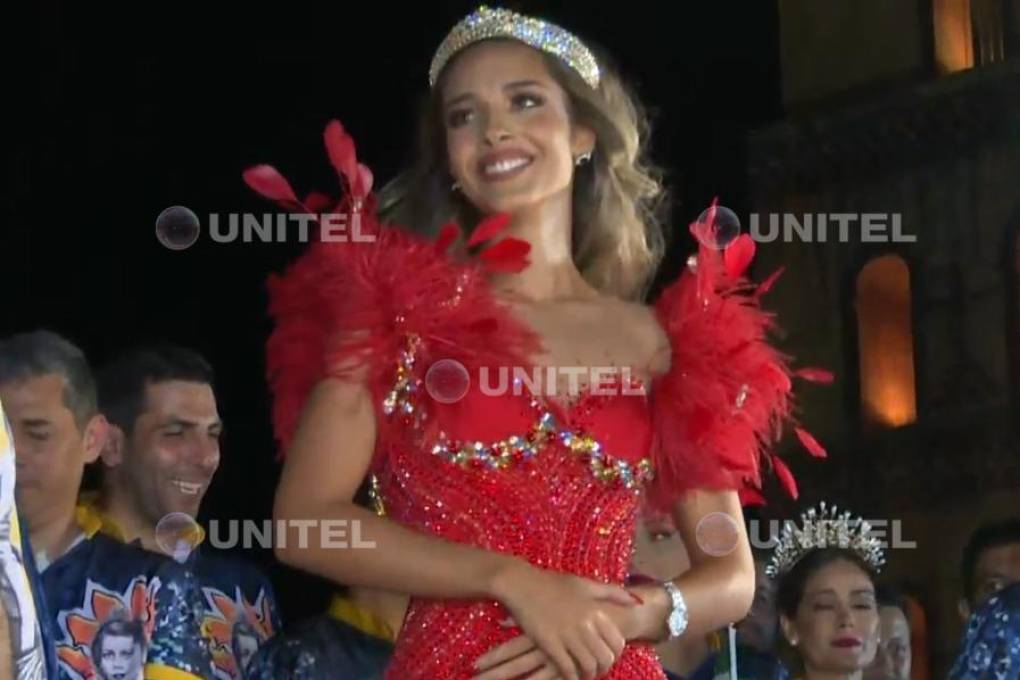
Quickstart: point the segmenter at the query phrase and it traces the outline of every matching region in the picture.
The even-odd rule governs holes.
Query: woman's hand
[[[619,632],[624,641],[639,640],[658,640],[665,632],[665,623],[669,608],[669,602],[662,587],[657,584],[634,586],[628,590],[634,602],[623,606],[613,601],[603,601],[600,606],[602,612]],[[481,673],[473,680],[505,680],[518,677],[532,671],[527,680],[553,680],[561,677],[550,659],[528,635],[524,634],[495,648],[477,660],[476,667]],[[617,646],[622,654],[623,645],[616,639]],[[599,675],[604,674],[608,669],[598,668]],[[619,658],[620,653],[616,653],[614,661]],[[516,626],[512,618],[508,623]],[[637,607],[633,603],[640,602]]]
[[[625,644],[625,637],[606,609],[610,604],[622,609],[634,609],[637,601],[622,587],[600,583],[576,576],[544,570],[523,562],[516,562],[496,577],[494,587],[497,599],[503,603],[524,634],[514,646],[504,649],[505,645],[484,655],[475,666],[479,670],[494,671],[489,675],[478,676],[488,680],[516,677],[531,670],[540,670],[536,678],[561,678],[565,680],[591,680],[607,672],[622,652]],[[551,675],[541,668],[548,665]],[[507,668],[496,668],[508,664]]]
[[[562,677],[551,660],[534,642],[529,636],[523,634],[492,650],[478,659],[474,667],[479,671],[471,680],[509,680],[522,677],[528,680],[561,680]]]

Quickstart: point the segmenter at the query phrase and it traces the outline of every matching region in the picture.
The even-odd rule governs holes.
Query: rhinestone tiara
[[[482,40],[503,38],[516,40],[557,57],[582,77],[592,89],[597,89],[600,81],[600,70],[594,55],[576,36],[556,25],[504,9],[492,8],[483,5],[454,26],[438,48],[432,60],[429,71],[429,87],[434,86],[441,71],[452,57],[464,48]]]
[[[778,542],[765,573],[772,578],[785,574],[806,554],[816,549],[835,548],[849,550],[859,557],[877,573],[885,563],[884,551],[880,540],[871,534],[871,524],[859,517],[853,519],[847,510],[840,514],[836,506],[829,508],[822,501],[817,508],[811,508],[801,514],[801,527],[792,522],[785,522]]]

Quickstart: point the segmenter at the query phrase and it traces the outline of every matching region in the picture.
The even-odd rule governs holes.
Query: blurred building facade
[[[902,522],[895,534],[917,546],[892,549],[886,577],[908,584],[926,609],[930,641],[931,677],[944,677],[962,631],[956,609],[960,552],[969,532],[982,521],[1020,513],[1020,208],[1020,0],[779,0],[784,118],[747,140],[753,212],[746,224],[759,241],[758,278],[783,265],[789,270],[770,294],[770,304],[783,318],[784,346],[802,362],[833,368],[838,378],[832,387],[802,389],[805,421],[828,445],[830,458],[822,462],[794,460],[807,500],[833,498],[868,516]]]

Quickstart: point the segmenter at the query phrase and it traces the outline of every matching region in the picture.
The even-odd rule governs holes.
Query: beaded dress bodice
[[[642,390],[603,389],[604,394],[586,393],[566,407],[533,398],[523,390],[508,388],[511,394],[493,397],[472,389],[455,404],[432,405],[429,417],[436,421],[434,441],[399,441],[388,444],[378,486],[388,515],[405,524],[450,540],[523,557],[537,566],[587,577],[602,582],[621,584],[626,580],[642,486],[652,475],[649,453],[652,437],[647,400]],[[388,678],[469,678],[472,661],[494,646],[520,633],[498,624],[509,615],[499,603],[416,600],[411,603]],[[663,678],[657,658],[649,645],[633,644],[618,661],[608,678]],[[416,407],[413,398],[394,405],[396,411]]]

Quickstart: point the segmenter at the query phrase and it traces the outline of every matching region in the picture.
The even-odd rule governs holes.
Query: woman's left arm
[[[673,580],[684,597],[689,621],[684,636],[705,635],[744,618],[751,607],[755,589],[755,569],[737,492],[694,490],[675,503],[673,510],[674,521],[690,558],[691,568]],[[668,636],[667,620],[672,608],[670,597],[662,585],[646,584],[629,589],[641,598],[643,605],[635,608],[612,608],[615,616],[627,617],[624,633],[628,639],[663,640]]]
[[[755,569],[737,492],[694,490],[676,502],[673,509],[674,521],[689,555],[691,568],[673,580],[683,595],[688,613],[688,624],[683,637],[703,636],[744,618],[751,607],[755,589]],[[668,637],[668,618],[672,608],[671,599],[662,584],[648,584],[627,588],[642,603],[637,606],[624,606],[606,601],[601,607],[626,640],[662,641]],[[494,648],[478,660],[476,680],[503,680],[520,677],[525,673],[534,672],[526,677],[554,680],[558,677],[549,661],[525,634]]]

